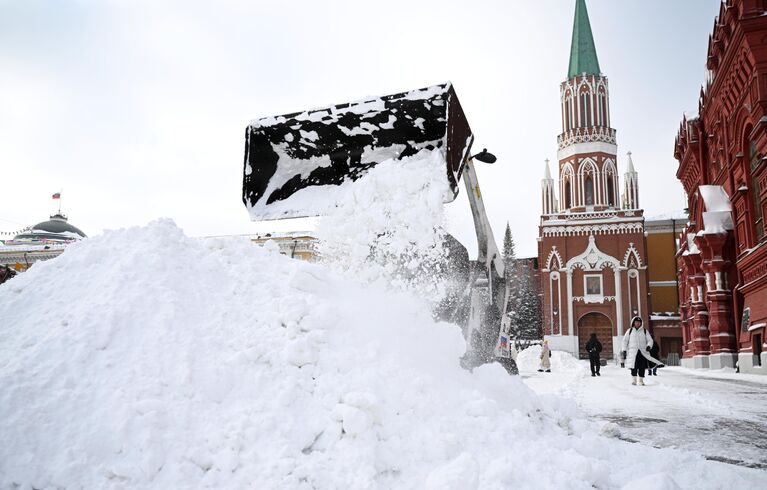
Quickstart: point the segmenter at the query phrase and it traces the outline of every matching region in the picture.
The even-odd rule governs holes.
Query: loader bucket
[[[321,215],[334,206],[341,187],[360,178],[375,165],[390,159],[402,159],[423,150],[438,151],[444,161],[447,178],[455,197],[463,165],[473,140],[472,133],[452,85],[448,83],[421,89],[291,114],[255,120],[247,127],[244,164],[242,198],[253,220],[262,220]]]

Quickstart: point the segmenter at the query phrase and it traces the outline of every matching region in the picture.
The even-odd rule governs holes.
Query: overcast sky
[[[251,223],[240,198],[245,126],[252,119],[452,81],[476,136],[475,148],[486,147],[500,158],[496,165],[477,168],[483,195],[499,243],[507,220],[511,224],[519,256],[535,256],[544,160],[549,157],[556,177],[556,138],[560,131],[559,84],[566,78],[575,0],[435,1],[112,1],[0,0],[0,167],[4,184],[0,196],[0,231],[10,231],[45,220],[58,207],[50,195],[62,190],[62,209],[74,224],[91,236],[109,229],[144,224],[157,217],[170,217],[191,236],[253,233],[277,226]],[[620,176],[624,175],[625,153],[630,150],[640,177],[640,200],[647,216],[685,208],[682,187],[675,178],[674,140],[683,112],[695,112],[706,59],[707,40],[718,10],[719,0],[587,0],[601,69],[610,80],[612,124],[618,133]],[[460,201],[451,205],[452,226],[472,250],[469,206]]]

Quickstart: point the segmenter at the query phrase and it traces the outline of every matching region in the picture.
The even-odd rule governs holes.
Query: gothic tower
[[[601,71],[585,0],[576,0],[571,47],[567,78],[560,86],[562,134],[557,136],[559,181],[556,186],[546,161],[545,177],[541,182],[542,213],[538,239],[544,311],[544,332],[553,347],[584,357],[586,343],[591,333],[596,333],[604,347],[603,357],[615,357],[620,350],[619,343],[633,316],[640,316],[649,327],[643,210],[639,209],[638,177],[629,152],[621,201],[619,187],[616,133],[610,122],[610,101],[608,80]]]
[[[609,80],[601,74],[594,41],[584,0],[577,0],[568,73],[568,78],[560,85],[560,97],[562,117],[562,132],[558,137],[558,153],[560,180],[561,212],[598,211],[616,207],[618,202],[618,180],[616,166],[616,131],[610,127]]]

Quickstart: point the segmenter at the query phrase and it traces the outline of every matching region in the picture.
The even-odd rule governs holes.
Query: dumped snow
[[[332,213],[320,220],[316,233],[320,238],[318,253],[332,269],[365,282],[382,281],[384,285],[400,290],[408,290],[426,297],[433,302],[439,301],[444,295],[441,273],[445,271],[448,252],[444,245],[444,203],[451,194],[444,169],[445,164],[440,153],[422,151],[418,156],[401,160],[388,160],[371,169],[366,176],[341,194]]]
[[[526,348],[518,354],[517,363],[520,372],[529,372],[536,371],[540,366],[540,357],[542,349],[541,345],[536,345]],[[572,371],[580,368],[579,361],[570,354],[562,351],[551,350],[551,370],[555,372]]]

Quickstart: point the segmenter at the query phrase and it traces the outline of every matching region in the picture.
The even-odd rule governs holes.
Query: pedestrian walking
[[[591,374],[592,377],[601,376],[600,371],[600,354],[602,350],[602,346],[601,342],[597,339],[596,333],[592,333],[589,340],[586,345],[586,349],[589,355]]]
[[[632,378],[632,385],[637,385],[644,386],[644,375],[648,365],[648,361],[652,361],[662,366],[662,363],[650,355],[650,350],[653,344],[653,340],[643,326],[642,318],[638,317],[634,317],[631,322],[631,326],[624,336],[622,343],[622,354],[626,360],[626,367],[630,369]]]
[[[649,352],[651,357],[655,359],[660,359],[659,355],[660,351],[659,345],[655,339],[652,331],[648,331],[653,342]],[[657,370],[659,366],[656,362],[652,361],[648,361],[648,376],[657,376]]]
[[[550,367],[551,369],[551,361],[550,363],[551,352],[548,344],[548,340],[544,340],[540,357],[540,368],[537,370],[540,372],[551,372]]]

